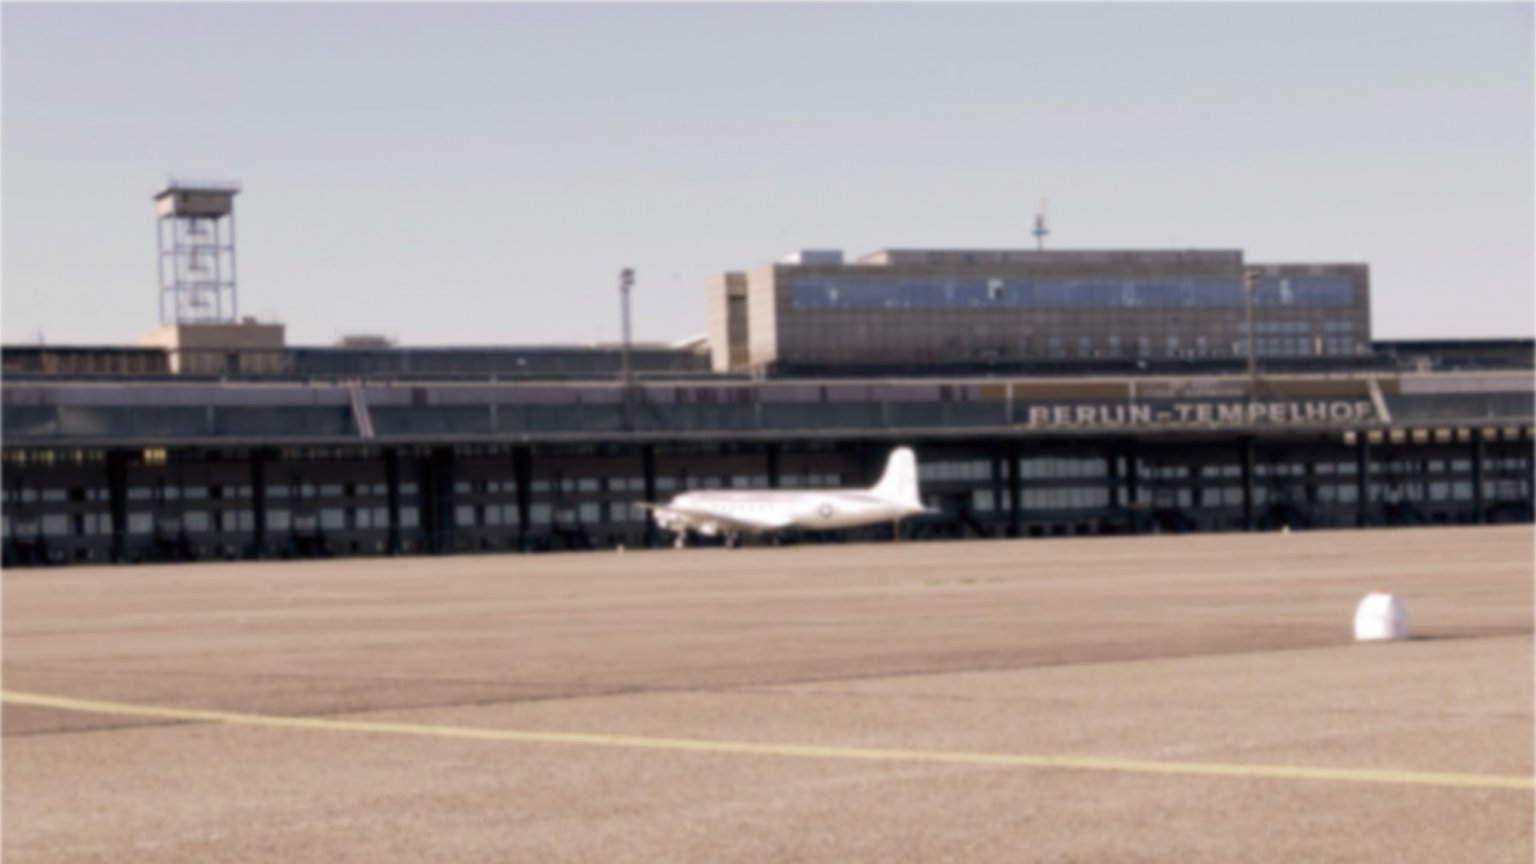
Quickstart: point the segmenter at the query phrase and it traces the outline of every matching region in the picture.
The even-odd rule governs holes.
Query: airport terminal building
[[[1362,264],[1246,264],[1238,252],[887,251],[847,264],[835,253],[814,253],[710,282],[708,344],[539,348],[295,347],[236,338],[209,345],[199,325],[142,346],[7,346],[4,351],[4,553],[6,565],[551,550],[664,544],[638,504],[698,488],[813,488],[872,484],[893,445],[915,447],[926,503],[940,512],[905,524],[907,539],[1337,528],[1532,520],[1533,346],[1530,340],[1395,342],[1371,339],[1369,270]],[[787,541],[890,540],[889,526],[831,535],[790,537]],[[1250,319],[1258,369],[1245,371]]]
[[[1369,271],[1364,264],[1247,265],[1240,250],[1123,251],[883,250],[847,264],[837,251],[803,252],[754,271],[723,273],[710,284],[710,340],[715,371],[784,371],[816,369],[1007,366],[1054,361],[1104,365],[1195,363],[1246,358],[1250,307],[1257,354],[1265,358],[1335,360],[1368,355],[1371,351]]]

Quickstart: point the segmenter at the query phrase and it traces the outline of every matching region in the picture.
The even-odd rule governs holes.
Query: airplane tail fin
[[[912,450],[906,447],[899,447],[892,452],[888,460],[884,473],[879,481],[870,491],[876,496],[911,507],[915,510],[923,510],[919,489],[916,458]]]

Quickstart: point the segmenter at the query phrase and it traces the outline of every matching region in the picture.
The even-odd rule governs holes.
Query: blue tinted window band
[[[1244,307],[1244,287],[1238,280],[1047,280],[979,279],[936,280],[912,279],[806,279],[792,282],[794,308],[812,309],[821,308],[1019,308],[1042,307],[1095,308]],[[1255,288],[1255,306],[1347,306],[1353,302],[1352,280],[1340,277],[1308,277],[1261,280]]]

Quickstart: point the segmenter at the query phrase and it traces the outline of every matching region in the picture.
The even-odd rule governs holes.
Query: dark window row
[[[834,279],[805,280],[792,282],[793,303],[796,308],[976,308],[1065,307],[1088,308],[1179,307],[1244,307],[1245,289],[1241,280],[1082,280],[961,279],[951,280]],[[1262,280],[1255,286],[1255,306],[1344,306],[1353,303],[1353,281],[1343,277],[1300,277]]]

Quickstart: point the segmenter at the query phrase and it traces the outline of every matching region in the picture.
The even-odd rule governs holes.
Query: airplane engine
[[[653,517],[656,524],[661,530],[677,532],[686,530],[688,523],[686,517],[673,511],[659,508],[653,511]]]

